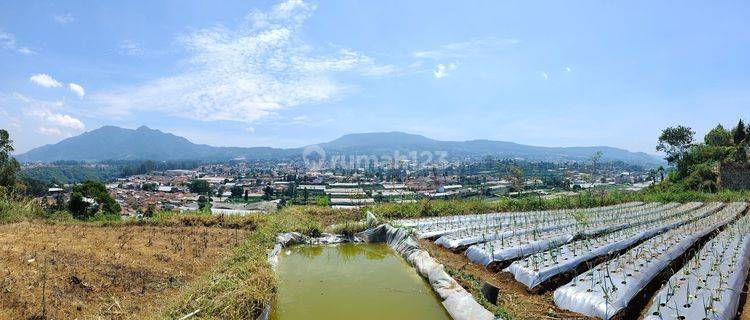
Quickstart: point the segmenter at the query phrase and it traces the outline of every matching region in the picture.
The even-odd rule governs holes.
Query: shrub
[[[365,230],[366,228],[365,223],[360,221],[352,221],[348,220],[342,223],[332,226],[330,232],[334,234],[341,234],[351,238],[355,234]]]
[[[15,197],[7,195],[0,195],[0,223],[13,222],[36,219],[48,219],[63,220],[68,219],[72,216],[68,212],[62,211],[55,211],[48,214],[41,205],[36,201],[30,198],[22,197]]]

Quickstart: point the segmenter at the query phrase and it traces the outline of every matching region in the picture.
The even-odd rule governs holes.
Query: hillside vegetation
[[[704,136],[703,141],[695,141],[695,133],[691,128],[683,126],[669,127],[664,130],[658,140],[657,150],[666,153],[666,160],[676,168],[658,187],[662,192],[678,192],[684,190],[702,191],[711,193],[719,190],[716,171],[718,163],[747,162],[750,145],[750,127],[746,127],[741,119],[735,128],[728,130],[719,124]]]

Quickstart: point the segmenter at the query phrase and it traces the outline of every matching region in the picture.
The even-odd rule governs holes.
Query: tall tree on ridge
[[[739,145],[744,142],[747,136],[746,128],[744,122],[740,119],[737,125],[733,131],[733,140],[735,144],[735,145]]]
[[[16,159],[11,156],[11,154],[14,150],[12,145],[13,141],[11,140],[8,132],[4,129],[0,129],[0,192],[2,189],[9,190],[16,188],[16,174],[20,169],[20,165]]]

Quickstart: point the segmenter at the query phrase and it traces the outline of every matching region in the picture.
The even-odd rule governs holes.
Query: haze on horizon
[[[690,125],[700,137],[719,122],[729,127],[750,114],[750,34],[749,3],[744,1],[678,2],[627,1],[615,4],[596,1],[554,2],[475,2],[470,6],[451,2],[417,1],[223,1],[209,5],[199,1],[131,2],[123,3],[70,1],[64,3],[0,2],[0,127],[9,129],[18,153],[107,125],[135,128],[144,125],[213,146],[257,146],[296,147],[335,139],[345,133],[403,131],[441,140],[492,139],[539,146],[585,146],[604,145],[651,153],[662,128],[678,124]]]

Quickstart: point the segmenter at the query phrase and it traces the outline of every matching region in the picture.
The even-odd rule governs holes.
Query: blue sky
[[[184,136],[195,142],[223,146],[299,146],[330,140],[349,132],[404,131],[446,140],[491,139],[545,146],[606,145],[653,153],[657,135],[666,125],[685,124],[702,134],[718,123],[733,125],[739,117],[750,118],[750,2],[744,1],[512,1],[439,2],[435,1],[241,1],[192,1],[63,2],[11,1],[0,3],[0,127],[10,130],[19,152],[106,125],[134,128],[143,125]]]

